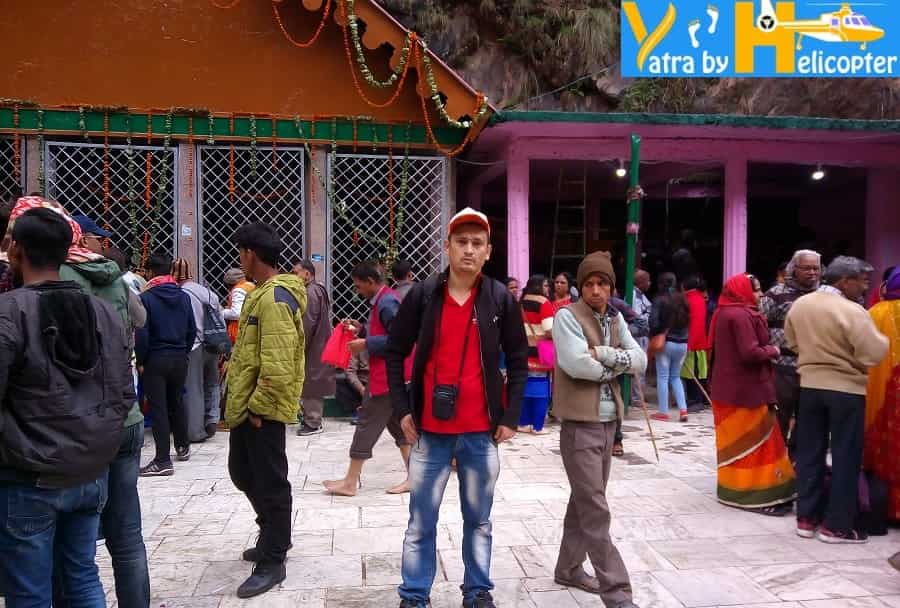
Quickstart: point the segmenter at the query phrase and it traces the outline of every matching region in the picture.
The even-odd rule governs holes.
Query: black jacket
[[[138,365],[143,365],[153,353],[166,354],[182,353],[186,356],[190,353],[195,341],[197,329],[190,297],[176,284],[163,284],[143,292],[140,297],[141,301],[147,312],[147,319],[144,327],[137,330],[135,352]]]
[[[475,311],[480,337],[482,369],[489,412],[493,427],[501,425],[517,429],[528,371],[527,357],[528,345],[519,305],[503,284],[485,276],[479,283]],[[385,355],[392,405],[399,419],[410,413],[418,425],[422,419],[424,375],[425,368],[432,351],[439,310],[443,303],[448,270],[413,286],[402,302],[401,307],[391,329]],[[404,360],[416,346],[411,384],[407,393],[404,378]],[[499,364],[501,352],[506,355],[507,383],[505,387]],[[507,404],[504,409],[503,388],[507,390]]]
[[[47,487],[69,487],[92,480],[103,474],[120,447],[124,421],[135,399],[129,352],[124,328],[118,314],[108,303],[87,294],[74,282],[53,281],[18,289],[0,296],[0,482],[11,481]]]

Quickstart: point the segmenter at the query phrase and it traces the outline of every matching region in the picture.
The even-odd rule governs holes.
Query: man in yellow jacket
[[[258,222],[242,226],[235,235],[242,271],[258,285],[247,297],[242,308],[238,336],[229,364],[226,421],[230,428],[229,472],[234,485],[246,494],[257,516],[260,532],[256,547],[244,552],[242,559],[256,563],[252,574],[237,590],[237,597],[247,598],[262,594],[281,583],[286,577],[284,561],[290,547],[292,499],[285,448],[286,425],[297,421],[299,400],[304,380],[304,336],[302,320],[307,301],[305,288],[301,280],[293,274],[279,274],[277,269],[283,244],[276,231],[266,224]]]

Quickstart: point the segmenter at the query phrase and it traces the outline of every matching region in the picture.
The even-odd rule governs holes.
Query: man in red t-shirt
[[[410,498],[410,519],[405,538],[402,561],[401,608],[427,607],[436,569],[436,530],[439,509],[451,471],[451,460],[456,459],[464,524],[463,555],[465,574],[462,587],[464,608],[494,608],[490,570],[492,540],[490,515],[499,468],[498,444],[515,436],[528,369],[528,346],[519,306],[505,285],[480,274],[491,252],[489,223],[484,215],[467,207],[450,221],[445,248],[450,262],[448,271],[415,285],[404,300],[390,333],[386,354],[391,400],[407,439],[413,446],[409,462]],[[416,347],[409,391],[404,383],[404,360]],[[499,367],[500,353],[505,354],[508,380],[505,385]]]

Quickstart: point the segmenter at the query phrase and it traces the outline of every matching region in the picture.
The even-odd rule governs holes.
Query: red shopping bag
[[[351,354],[348,347],[348,343],[355,338],[355,334],[342,323],[339,323],[334,329],[324,348],[321,358],[322,363],[328,364],[340,369],[347,369],[351,358]]]

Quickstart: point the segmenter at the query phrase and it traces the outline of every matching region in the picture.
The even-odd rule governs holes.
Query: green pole
[[[641,196],[639,192],[639,174],[641,137],[633,133],[630,138],[631,146],[630,179],[627,202],[626,253],[626,261],[624,289],[624,299],[629,306],[634,306],[634,276],[636,268],[637,247],[641,214]],[[631,376],[625,376],[623,389],[626,408],[630,406],[631,390]]]

